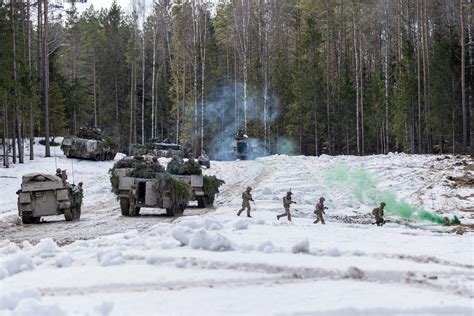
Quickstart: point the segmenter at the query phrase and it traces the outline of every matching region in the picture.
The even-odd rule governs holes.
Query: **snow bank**
[[[4,278],[24,271],[34,269],[34,264],[31,256],[26,253],[22,252],[20,253],[14,254],[7,257],[4,260],[0,261],[0,279],[4,279]]]
[[[171,234],[173,238],[174,238],[182,244],[180,245],[188,245],[193,232],[190,228],[178,226],[173,230]]]
[[[257,248],[258,251],[266,253],[270,253],[273,252],[275,247],[274,246],[272,242],[268,241],[261,243]]]
[[[105,316],[111,315],[112,311],[114,307],[114,303],[112,302],[106,301],[99,305],[94,308],[94,313],[95,311],[96,315]]]
[[[213,251],[227,251],[233,249],[230,242],[227,238],[220,234],[213,234],[208,232],[204,229],[201,229],[192,236],[189,241],[189,246],[194,249],[201,249]]]
[[[295,244],[292,248],[292,252],[296,254],[297,253],[309,253],[309,241],[306,239],[302,241]]]
[[[44,238],[46,239],[41,239],[39,243],[35,246],[32,249],[28,250],[28,254],[34,257],[35,256],[40,256],[50,254],[58,251],[59,247],[58,246],[53,240],[52,238]]]
[[[4,310],[6,309],[11,310],[15,309],[19,302],[24,299],[29,298],[40,300],[41,296],[40,292],[36,289],[23,289],[25,290],[11,292],[3,294],[0,295],[0,310]]]
[[[250,222],[244,219],[241,219],[234,223],[233,227],[237,230],[246,230],[248,227],[249,223]]]
[[[65,267],[69,267],[72,263],[74,261],[70,253],[66,252],[62,253],[61,253],[56,257],[55,264],[58,268]]]
[[[38,316],[60,316],[67,315],[66,312],[57,306],[50,304],[45,304],[38,300],[30,298],[27,298],[20,301],[16,308],[12,311],[12,316],[29,316],[33,315]]]
[[[98,263],[102,266],[119,265],[125,263],[125,261],[123,257],[121,252],[116,250],[101,250],[97,252],[97,257]]]
[[[219,221],[218,220],[211,217],[204,217],[202,218],[186,219],[180,222],[180,225],[183,226],[193,229],[205,228],[207,230],[220,230],[224,228],[224,225]]]

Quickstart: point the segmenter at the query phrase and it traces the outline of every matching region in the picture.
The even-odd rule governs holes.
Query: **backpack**
[[[372,214],[373,216],[377,216],[378,210],[378,208],[374,208],[376,209],[373,209]]]

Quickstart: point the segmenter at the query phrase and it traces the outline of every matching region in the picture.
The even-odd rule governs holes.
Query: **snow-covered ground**
[[[137,218],[121,217],[118,203],[111,192],[108,171],[114,162],[97,162],[66,159],[58,147],[53,151],[55,158],[44,158],[43,147],[37,145],[37,160],[0,171],[0,315],[138,315],[175,314],[211,315],[234,314],[365,315],[397,314],[450,315],[474,315],[474,234],[469,227],[463,236],[453,232],[454,227],[402,219],[393,213],[386,216],[390,222],[383,227],[372,225],[371,210],[377,205],[354,196],[354,188],[329,181],[327,175],[334,167],[363,168],[373,175],[377,190],[395,192],[399,199],[445,216],[457,215],[462,223],[473,224],[474,187],[453,187],[447,176],[472,175],[472,161],[468,157],[416,156],[397,154],[361,157],[344,156],[336,157],[271,156],[251,161],[213,162],[207,174],[215,174],[226,181],[213,209],[187,208],[184,216],[176,219],[166,217],[163,210],[146,210]],[[67,170],[71,181],[84,181],[85,195],[81,221],[66,223],[62,217],[48,217],[37,225],[17,225],[16,194],[23,174],[31,172],[54,172],[56,166]],[[235,216],[241,204],[241,192],[252,185],[255,203],[251,218]],[[291,188],[296,204],[292,206],[293,222],[275,218],[282,211],[281,198]],[[326,198],[326,225],[314,225],[314,205],[321,195]]]

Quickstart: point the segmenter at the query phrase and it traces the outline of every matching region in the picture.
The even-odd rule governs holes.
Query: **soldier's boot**
[[[250,211],[251,210],[247,209],[247,217],[251,218],[253,216],[250,215]]]
[[[277,220],[279,220],[281,216],[282,215],[277,215],[276,218],[277,216]]]
[[[319,222],[319,218],[317,218],[313,223],[313,224],[317,224]]]
[[[237,214],[239,217],[241,213],[242,213],[244,209],[240,209]]]
[[[292,221],[291,218],[291,214],[288,214],[288,220],[291,221]]]
[[[325,224],[325,222],[323,218],[322,217],[321,222],[324,226]]]

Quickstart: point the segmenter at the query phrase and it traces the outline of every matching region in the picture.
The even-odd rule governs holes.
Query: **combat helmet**
[[[250,191],[253,189],[250,187],[251,186],[247,187],[247,189],[245,190]]]
[[[380,206],[385,207],[386,205],[386,203],[385,202],[382,202],[381,201]]]

